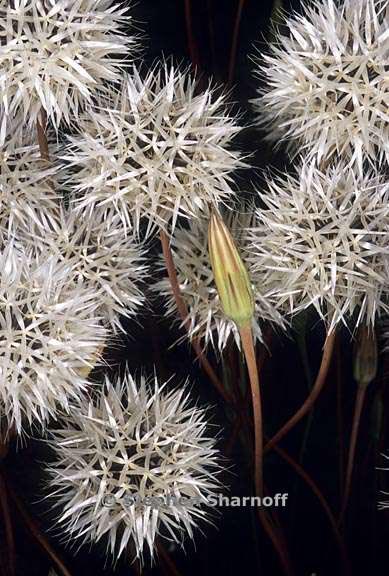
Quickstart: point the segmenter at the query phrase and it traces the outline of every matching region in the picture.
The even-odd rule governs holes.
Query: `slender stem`
[[[37,128],[37,136],[40,152],[42,159],[46,160],[50,160],[49,149],[47,137],[46,132],[46,127],[47,119],[45,111],[42,108],[37,119],[36,130]]]
[[[12,488],[9,482],[6,483],[10,495],[15,504],[18,511],[24,522],[31,532],[32,535],[53,561],[63,576],[71,576],[71,574],[62,561],[41,532],[33,519],[27,511],[16,493]]]
[[[284,572],[288,575],[292,574],[287,548],[281,535],[277,533],[276,528],[263,510],[258,509],[258,515],[261,523],[265,531],[272,543]],[[247,398],[243,397],[241,389],[237,387],[236,392],[239,397],[239,403],[234,407],[238,409],[235,424],[232,433],[225,450],[227,455],[231,451],[236,440],[241,426],[244,425],[245,429],[250,434],[254,424],[246,418]],[[263,367],[266,356],[267,348],[264,346],[261,352],[259,361],[257,364],[257,379],[258,377],[258,369]],[[270,339],[271,332],[267,331]],[[250,365],[254,366],[254,360]]]
[[[277,445],[273,447],[275,451],[290,467],[292,467],[295,471],[311,490],[318,500],[324,512],[328,519],[340,552],[345,570],[344,569],[345,576],[350,573],[350,569],[348,557],[337,523],[336,519],[320,488],[299,463],[284,450]],[[241,426],[245,419],[242,417],[237,419],[233,430],[225,450],[227,455],[232,450],[234,442],[237,440],[237,433],[240,426]],[[279,543],[277,550],[280,545]]]
[[[239,379],[236,374],[236,357],[234,356],[235,348],[235,343],[231,338],[228,343],[224,352],[221,357],[221,373],[222,371],[221,379],[223,386],[226,390],[233,398],[234,404],[238,403],[237,402],[237,393],[238,391],[234,388],[237,388],[236,384],[237,382],[239,386]]]
[[[237,11],[234,27],[230,56],[228,76],[228,84],[232,83],[234,76],[236,60],[237,48],[238,44],[239,32],[242,14],[245,2],[245,0],[239,0],[239,3]]]
[[[306,334],[304,325],[304,330],[297,336],[296,341],[300,350],[300,354],[308,386],[308,392],[310,392],[312,387],[313,378],[308,355]],[[305,452],[307,447],[308,441],[312,426],[314,417],[314,411],[312,410],[308,416],[298,458],[299,463],[302,464],[304,459]]]
[[[237,387],[236,391],[239,398],[235,399],[235,406],[237,413],[232,431],[225,446],[224,451],[227,455],[230,454],[238,437],[240,430],[246,419],[246,408],[249,398],[249,388],[246,392],[244,397],[239,387]],[[268,354],[268,349],[264,343],[260,348],[260,351],[257,358],[257,365],[258,373],[260,373],[262,369]],[[264,334],[264,342],[267,343],[270,339],[272,335],[271,329],[269,327]]]
[[[159,542],[157,545],[157,548],[158,552],[165,563],[167,568],[168,568],[168,574],[171,576],[181,576],[181,575],[175,564],[168,553],[163,545]]]
[[[142,571],[139,559],[137,559],[133,562],[132,567],[133,565],[133,571],[135,572],[136,576],[142,576]]]
[[[324,386],[330,366],[335,342],[335,331],[332,331],[327,337],[324,345],[322,359],[318,375],[310,393],[302,405],[297,411],[268,442],[265,446],[264,451],[265,453],[272,449],[284,436],[288,434],[301,419],[312,409]]]
[[[216,59],[215,38],[215,32],[213,23],[212,6],[212,0],[207,0],[208,25],[209,39],[210,43],[211,61],[212,67],[214,67],[216,63]]]
[[[288,453],[276,445],[274,449],[295,471],[308,486],[319,501],[321,506],[329,521],[334,535],[339,548],[345,570],[345,574],[349,574],[350,570],[348,558],[346,550],[334,515],[330,507],[320,489],[317,485],[300,464],[293,459]]]
[[[238,414],[235,420],[233,428],[229,438],[226,444],[223,452],[228,456],[230,455],[239,433],[243,423],[243,419],[241,415],[239,414]]]
[[[356,446],[362,410],[364,403],[367,386],[358,386],[356,398],[354,407],[354,411],[348,456],[346,474],[345,487],[341,509],[339,520],[339,524],[343,522],[344,517],[347,507],[350,495],[355,456]]]
[[[184,0],[186,30],[187,32],[188,46],[190,58],[194,66],[199,66],[199,59],[198,52],[193,32],[192,20],[191,5],[191,0]]]
[[[340,499],[342,498],[344,487],[344,452],[345,454],[344,445],[343,415],[342,404],[342,374],[341,351],[340,342],[339,339],[336,348],[336,401],[337,423],[337,442],[338,448],[339,470],[339,489]]]
[[[165,231],[160,230],[160,239],[164,258],[169,279],[171,286],[177,309],[182,320],[182,323],[188,334],[190,330],[190,322],[188,318],[188,310],[182,297],[173,258],[169,238]],[[208,360],[204,355],[200,342],[198,338],[191,338],[190,342],[202,367],[215,387],[226,402],[233,403],[233,399],[231,395],[227,393]]]
[[[245,356],[248,370],[251,389],[252,400],[255,444],[254,454],[255,470],[255,486],[257,495],[261,497],[263,490],[263,453],[262,410],[259,377],[254,346],[251,326],[250,324],[239,328],[242,346]]]
[[[303,323],[296,332],[295,340],[299,350],[307,384],[307,392],[310,393],[313,383],[312,371],[310,365],[309,356],[307,347],[306,328],[306,319],[305,317]],[[314,410],[311,410],[306,420],[305,427],[297,461],[301,466],[303,463],[314,418]],[[293,491],[293,502],[291,508],[291,517],[293,523],[296,515],[296,507],[298,504],[297,492],[299,487],[298,478],[296,477],[294,482]]]
[[[6,536],[8,555],[8,572],[9,576],[15,576],[15,560],[16,556],[15,551],[15,543],[14,539],[12,522],[8,500],[7,488],[5,484],[4,479],[0,475],[0,506],[4,520],[5,536]]]
[[[311,410],[308,416],[306,425],[300,450],[298,459],[301,464],[303,463],[308,443],[309,438],[313,423],[314,417],[314,412],[315,411]]]
[[[272,543],[274,548],[276,551],[281,565],[284,572],[287,576],[291,576],[293,572],[290,566],[290,562],[286,551],[280,542],[279,538],[278,538],[271,521],[263,509],[258,508],[258,515],[260,519],[262,525],[265,531]]]

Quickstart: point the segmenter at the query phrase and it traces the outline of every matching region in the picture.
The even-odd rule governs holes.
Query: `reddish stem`
[[[241,338],[242,348],[244,352],[249,375],[251,389],[253,413],[254,433],[255,442],[254,455],[255,477],[255,487],[257,496],[261,496],[263,491],[263,433],[261,396],[260,389],[259,377],[254,346],[251,325],[243,326],[239,330]]]
[[[234,76],[236,60],[237,48],[238,44],[239,32],[242,14],[245,2],[245,0],[239,0],[239,4],[238,6],[237,13],[235,21],[232,41],[229,64],[228,79],[228,84],[232,83]]]
[[[345,487],[339,520],[340,525],[343,522],[350,496],[352,479],[355,457],[357,439],[359,430],[360,421],[366,393],[366,386],[358,386],[356,398],[354,407],[354,411],[348,456],[346,475]]]
[[[340,552],[345,570],[345,575],[350,574],[350,568],[347,553],[334,515],[331,509],[319,487],[299,463],[295,460],[281,448],[274,445],[274,449],[286,463],[290,465],[312,491],[317,498],[322,508],[328,519]],[[244,412],[241,412],[238,417],[227,445],[226,453],[232,450],[233,445],[237,438],[239,430],[242,424],[247,423],[246,419],[244,417]],[[272,537],[272,542],[273,542],[277,551],[281,551],[281,544],[279,543],[276,545]],[[286,553],[282,551],[282,557],[287,559]]]
[[[281,535],[277,533],[275,526],[273,526],[271,519],[268,518],[263,510],[258,510],[259,519],[265,531],[273,545],[285,574],[289,575],[292,574],[289,558],[286,546]],[[248,432],[250,432],[250,426],[251,422],[247,420],[245,409],[248,403],[247,398],[243,396],[239,387],[237,387],[236,392],[239,397],[240,407],[240,411],[238,405],[234,406],[237,410],[237,416],[232,433],[226,448],[227,455],[232,448],[243,423]],[[256,365],[256,374],[257,380],[259,368],[262,368],[266,355],[267,350],[264,345],[259,361]],[[255,356],[253,361],[250,360],[249,364],[251,368],[255,365]],[[270,338],[270,328],[267,333]],[[262,434],[262,425],[261,427],[261,436]],[[256,462],[260,461],[259,457]],[[265,336],[265,341],[267,340]]]
[[[212,9],[212,0],[207,0],[208,25],[209,36],[211,55],[211,63],[214,67],[216,61],[215,40],[215,34],[213,22]]]
[[[58,556],[51,546],[48,541],[40,531],[37,525],[26,509],[16,493],[8,482],[6,484],[10,495],[15,504],[17,509],[25,524],[29,529],[32,535],[53,561],[62,574],[64,576],[72,576],[62,561]]]
[[[284,572],[287,576],[291,576],[293,574],[292,570],[290,566],[290,562],[286,551],[280,542],[279,538],[278,538],[271,521],[270,520],[265,512],[262,508],[258,508],[258,515],[260,519],[262,525],[265,531],[272,543],[274,548],[276,551],[281,565]]]
[[[235,420],[233,428],[227,443],[225,446],[224,451],[225,454],[228,455],[230,454],[236,441],[238,437],[238,435],[243,423],[243,419],[241,415],[242,414],[238,414]]]
[[[327,337],[324,345],[322,359],[318,375],[310,393],[302,405],[297,411],[268,442],[265,446],[264,451],[265,453],[270,450],[295,427],[300,420],[312,409],[324,386],[328,373],[330,367],[335,340],[335,333],[333,330]]]
[[[193,32],[192,19],[191,4],[191,0],[184,0],[185,14],[186,32],[187,30],[188,47],[190,58],[194,66],[199,67],[200,62],[199,61],[198,51],[197,48]]]
[[[181,575],[172,559],[165,549],[163,545],[160,543],[157,544],[157,549],[168,569],[168,574],[171,576],[181,576]]]
[[[343,421],[342,398],[342,380],[341,357],[340,341],[339,339],[336,348],[336,372],[337,404],[337,431],[339,463],[339,492],[342,496],[344,487],[343,483],[344,481],[344,438]]]
[[[274,449],[285,462],[291,466],[312,491],[317,498],[324,512],[329,520],[334,536],[339,548],[345,570],[345,575],[350,574],[350,568],[347,553],[334,515],[322,492],[318,486],[301,465],[284,450],[278,446],[275,446]],[[228,443],[228,447],[229,451],[232,450],[233,444],[236,439],[240,427],[244,421],[244,417],[239,417],[236,422]]]
[[[165,231],[160,230],[160,239],[164,258],[169,279],[171,286],[177,309],[182,320],[182,323],[188,333],[190,330],[190,322],[188,318],[188,313],[186,305],[182,298],[178,280],[168,236]],[[233,399],[231,395],[227,393],[208,360],[204,355],[200,342],[197,338],[191,338],[191,344],[202,367],[215,387],[226,402],[233,403]]]
[[[5,536],[6,536],[8,555],[8,572],[9,576],[15,576],[15,560],[16,556],[15,549],[15,543],[14,539],[12,522],[8,500],[7,489],[3,478],[0,475],[0,506],[4,520]]]
[[[320,489],[317,485],[300,464],[293,459],[288,453],[278,446],[275,446],[274,449],[296,472],[312,491],[319,501],[321,506],[329,521],[334,535],[339,548],[345,570],[345,575],[350,574],[350,568],[346,550],[334,515],[330,507]]]

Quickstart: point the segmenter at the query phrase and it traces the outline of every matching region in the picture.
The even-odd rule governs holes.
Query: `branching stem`
[[[164,230],[160,230],[160,239],[166,267],[176,306],[182,321],[182,323],[188,334],[190,329],[190,323],[188,317],[188,313],[186,305],[182,297],[171,249],[169,238]],[[227,392],[220,381],[208,360],[204,355],[200,342],[198,338],[191,338],[191,344],[202,367],[215,387],[226,402],[233,403],[233,399]]]
[[[264,449],[265,453],[272,449],[283,438],[288,434],[313,407],[325,384],[332,358],[336,334],[333,330],[327,337],[324,345],[322,359],[318,374],[310,393],[300,408],[296,412],[268,442]]]
[[[53,549],[48,541],[41,532],[34,520],[27,511],[16,492],[12,488],[9,482],[6,482],[7,489],[24,523],[29,529],[32,535],[39,544],[48,555],[52,559],[56,566],[63,576],[72,576],[71,574],[57,554]]]

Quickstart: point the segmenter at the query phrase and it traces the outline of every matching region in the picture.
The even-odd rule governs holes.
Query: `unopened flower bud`
[[[215,213],[211,213],[208,235],[208,244],[210,259],[214,277],[222,308],[226,316],[235,322],[239,328],[249,323],[253,316],[254,312],[254,300],[250,280],[244,264],[233,239],[228,229],[220,217]]]
[[[366,326],[363,326],[359,329],[353,352],[353,371],[354,377],[359,386],[367,386],[375,378],[377,371],[377,358],[378,360],[377,344],[374,331]]]

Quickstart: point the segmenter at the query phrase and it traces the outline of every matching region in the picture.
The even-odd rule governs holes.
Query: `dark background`
[[[227,84],[233,33],[240,0],[138,0],[132,12],[144,37],[143,65],[148,67],[163,55],[183,64],[193,61],[205,81],[211,75],[218,83]],[[381,454],[386,446],[385,416],[387,363],[384,354],[380,354],[378,376],[368,391],[358,442],[352,497],[342,534],[354,575],[387,574],[385,546],[389,536],[388,513],[377,510],[378,491],[388,485],[385,472],[375,469],[386,464]],[[175,576],[257,574],[276,576],[282,574],[272,548],[259,523],[254,509],[223,508],[215,519],[215,526],[202,526],[204,533],[198,532],[194,544],[187,540],[184,552],[166,542],[155,567],[146,566],[142,573],[149,576],[171,574]],[[344,330],[339,336],[326,387],[315,408],[302,465],[319,487],[336,516],[338,511],[356,387],[352,377],[352,347],[349,334]],[[330,524],[317,498],[312,491],[276,453],[272,452],[265,459],[265,481],[268,493],[289,492],[288,506],[278,514],[296,576],[331,576],[346,574]],[[176,373],[176,384],[190,375],[194,395],[212,406],[213,422],[221,429],[220,448],[226,453],[232,431],[231,415],[197,365],[188,346],[184,344],[165,352],[179,335],[160,316],[160,305],[156,303],[153,310],[145,312],[139,324],[128,323],[128,336],[106,355],[117,370],[127,362],[135,369],[156,367],[159,376]],[[246,129],[239,139],[239,146],[250,155],[253,168],[237,179],[241,197],[262,183],[261,169],[270,165],[294,169],[282,151],[276,154],[262,141],[261,134],[250,126],[252,119],[248,100],[254,96],[257,83],[252,74],[253,65],[249,58],[256,47],[265,49],[269,38],[269,20],[272,8],[272,1],[247,0],[243,3],[231,94],[231,99],[242,114]],[[63,545],[55,535],[48,532],[52,517],[46,503],[38,501],[44,481],[41,463],[50,457],[44,444],[34,439],[16,450],[13,445],[2,465],[9,483],[25,503],[26,508],[75,576],[124,575],[138,574],[140,569],[121,560],[114,569],[106,562],[103,545],[82,549],[76,553]],[[260,347],[258,355],[266,355],[260,378],[264,396],[265,433],[271,436],[300,405],[307,394],[308,386],[298,345],[293,330],[288,336],[272,335],[268,343],[270,354]],[[51,563],[13,506],[11,510],[16,542],[18,575],[47,576]],[[228,455],[229,471],[223,479],[229,486],[231,494],[245,496],[252,493],[251,468],[247,439],[241,436]],[[305,327],[310,368],[315,375],[319,365],[324,332],[316,318],[308,317]],[[307,421],[306,417],[281,444],[293,458],[298,459]],[[246,381],[238,353],[231,346],[228,352],[237,380]],[[188,35],[187,6],[191,11],[191,31]],[[285,1],[284,10],[291,11],[292,4]],[[210,355],[210,360],[216,365],[217,360]],[[4,530],[0,534],[4,545]]]

